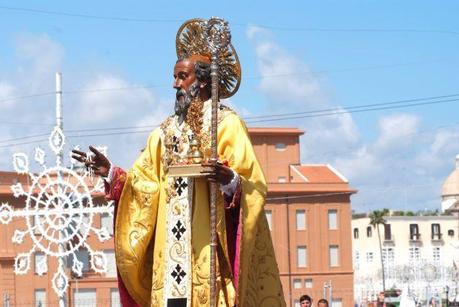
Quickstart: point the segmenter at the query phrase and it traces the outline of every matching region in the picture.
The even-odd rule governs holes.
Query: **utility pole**
[[[63,123],[62,100],[62,75],[59,71],[56,74],[56,124],[59,129],[63,132]],[[64,237],[63,228],[65,227],[60,227],[59,234],[59,243],[58,247],[60,256],[58,257],[58,261],[59,265],[63,268],[65,267],[65,256],[63,256],[65,249],[64,243],[62,241]],[[57,166],[59,167],[63,165],[63,146],[57,155]],[[59,297],[59,307],[65,307],[65,295],[63,292]],[[61,182],[62,174],[59,170],[57,173],[58,182]],[[62,199],[59,199],[59,207],[62,211],[63,209]],[[63,187],[59,184],[59,194],[61,194]],[[62,219],[59,219],[59,224],[64,223]]]
[[[326,298],[327,294],[327,290],[328,284],[325,282],[324,281],[323,288],[323,298]]]
[[[449,287],[447,284],[445,288],[446,292],[446,307],[449,307]]]
[[[331,295],[333,295],[332,291],[333,291],[332,281],[330,279],[329,284],[329,305],[332,306],[332,300],[333,296]]]
[[[329,282],[324,282],[323,287],[323,298],[326,299],[327,299],[327,287],[328,289],[328,299],[330,307],[332,304],[332,290],[333,292],[332,282],[330,279]]]
[[[10,300],[9,295],[10,294],[6,293],[4,295],[4,304],[2,304],[6,307],[10,307]]]

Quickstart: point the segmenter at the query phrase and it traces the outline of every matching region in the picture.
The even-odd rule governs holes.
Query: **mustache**
[[[188,94],[186,90],[182,89],[178,89],[176,93],[176,99],[178,99],[187,95]]]

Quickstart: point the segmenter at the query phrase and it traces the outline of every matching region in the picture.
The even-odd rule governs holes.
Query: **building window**
[[[278,178],[278,182],[281,183],[286,183],[287,181],[286,177],[284,176],[279,176]]]
[[[36,234],[42,234],[41,228],[43,227],[41,225],[45,224],[46,222],[43,221],[44,217],[41,215],[34,215],[32,221],[34,229],[33,233]]]
[[[275,146],[276,150],[279,151],[285,151],[286,149],[286,144],[284,143],[278,142],[280,143],[276,143]]]
[[[454,230],[450,229],[449,231],[448,229],[448,236],[453,237],[454,235]]]
[[[392,265],[394,264],[395,257],[394,256],[394,249],[392,248],[383,248],[382,251],[383,262],[385,266]]]
[[[333,209],[334,210],[328,210],[328,222],[329,230],[334,230],[338,229],[337,220],[337,210]]]
[[[418,224],[411,224],[409,225],[410,233],[410,240],[419,240],[420,238],[419,229]]]
[[[296,230],[305,230],[306,228],[306,222],[305,224],[306,219],[306,215],[305,210],[296,210]]]
[[[80,249],[82,250],[79,250],[75,251],[75,255],[77,259],[78,260],[82,263],[83,267],[82,268],[82,272],[86,272],[89,271],[90,268],[89,253],[87,250]],[[73,257],[71,257],[71,260],[69,264],[71,268],[72,265],[73,267]]]
[[[44,289],[35,289],[34,294],[34,306],[41,307],[46,307],[46,290]],[[6,304],[5,306],[7,306]]]
[[[307,265],[307,250],[306,246],[298,246],[297,249],[297,266],[300,267],[306,267]]]
[[[442,238],[441,230],[440,225],[441,224],[435,223],[433,224],[431,224],[431,239],[434,240],[441,240]]]
[[[409,250],[409,261],[412,262],[416,262],[420,260],[420,248],[418,247],[410,247]]]
[[[101,213],[101,226],[106,228],[110,234],[111,235],[113,235],[113,217],[111,216],[107,213],[103,213],[102,215]]]
[[[300,301],[299,300],[295,300],[294,303],[294,307],[302,307],[300,305]]]
[[[305,279],[304,282],[304,287],[307,288],[312,288],[313,286],[313,280],[311,279]]]
[[[34,270],[35,274],[42,275],[46,273],[48,269],[47,266],[47,258],[44,253],[40,252],[35,252],[34,257]]]
[[[342,299],[340,298],[333,298],[331,303],[331,307],[342,307]]]
[[[368,237],[372,237],[372,227],[370,226],[368,226],[366,230],[367,236]]]
[[[76,224],[76,222],[72,222],[72,226],[76,228],[77,228],[78,231],[84,234],[87,233],[89,234],[90,230],[89,226],[90,224],[90,218],[88,214],[82,214],[79,216],[79,220],[81,218],[82,223],[78,223],[78,228]]]
[[[385,225],[384,223],[384,240],[388,241],[392,240],[391,227],[391,225],[386,223]]]
[[[390,247],[391,248],[383,248],[382,251],[382,258],[384,265],[384,270],[386,278],[395,278],[395,273],[394,269],[395,261],[394,248]]]
[[[373,263],[374,258],[373,253],[374,252],[367,252],[366,255],[366,262],[370,264],[371,263]]]
[[[357,251],[355,251],[354,254],[354,268],[357,269],[359,268],[360,256],[359,252]]]
[[[358,228],[354,228],[353,232],[354,236],[354,239],[358,239],[359,237],[359,229]]]
[[[268,224],[269,230],[272,231],[272,210],[265,210],[265,214]]]
[[[293,285],[294,289],[300,289],[302,285],[302,283],[301,279],[293,279]]]
[[[441,258],[440,249],[440,247],[433,247],[433,261],[439,263]]]
[[[74,305],[75,307],[92,306],[96,306],[97,302],[96,297],[96,289],[92,288],[86,288],[80,289],[75,289],[73,295],[74,301]]]
[[[107,271],[105,274],[106,277],[115,277],[117,276],[116,265],[115,255],[115,251],[111,249],[112,250],[104,250],[104,254],[106,255],[107,263]]]
[[[330,247],[329,245],[329,261],[330,267],[335,267],[339,266],[339,247],[335,245],[331,245]]]
[[[114,288],[110,289],[111,298],[111,302],[110,307],[121,307],[120,299],[119,294],[119,290],[117,288]]]

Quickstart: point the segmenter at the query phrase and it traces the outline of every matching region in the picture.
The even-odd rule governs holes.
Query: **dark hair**
[[[211,93],[211,74],[210,63],[208,63],[200,61],[195,61],[194,64],[194,72],[199,83],[205,83],[206,85],[204,89],[209,92],[209,96]],[[185,57],[179,57],[176,63],[178,63],[182,61],[189,60],[189,58],[184,56]]]
[[[310,296],[306,295],[302,295],[300,298],[300,302],[307,301],[312,302],[312,300]]]
[[[318,305],[320,303],[325,303],[328,307],[329,305],[329,304],[327,300],[325,299],[321,299],[318,301]]]
[[[205,62],[197,61],[196,60],[194,67],[196,78],[201,82],[206,82],[208,85],[211,84],[211,79],[210,72],[211,74],[210,64]]]

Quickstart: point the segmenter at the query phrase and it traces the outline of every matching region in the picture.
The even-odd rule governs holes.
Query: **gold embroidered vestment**
[[[171,250],[167,233],[170,210],[176,210],[174,214],[181,210],[181,206],[172,206],[171,202],[177,193],[177,184],[168,176],[167,165],[170,161],[170,138],[174,138],[177,153],[186,151],[192,132],[187,124],[178,125],[176,117],[170,117],[149,135],[146,147],[127,174],[122,194],[118,206],[115,235],[116,263],[123,281],[131,296],[142,306],[164,306],[164,295],[180,289],[167,289],[165,274],[170,274],[167,270],[168,257],[174,257],[173,253],[181,253],[179,249]],[[217,228],[219,245],[218,254],[218,306],[235,306],[247,307],[264,306],[269,307],[285,306],[280,279],[269,230],[264,211],[264,202],[266,194],[266,182],[250,141],[245,125],[235,113],[226,108],[221,108],[219,114],[218,137],[218,152],[220,159],[228,161],[229,166],[241,177],[240,223],[241,228],[238,289],[234,288],[228,252],[225,219],[225,210],[221,194],[218,200]],[[204,179],[188,180],[182,184],[187,186],[191,211],[189,225],[191,229],[186,229],[190,234],[191,268],[190,283],[191,299],[189,306],[209,306],[209,278],[210,236],[208,184]],[[204,154],[209,154],[209,128],[204,124],[200,136]],[[204,123],[210,123],[210,101],[206,101],[203,108]]]

